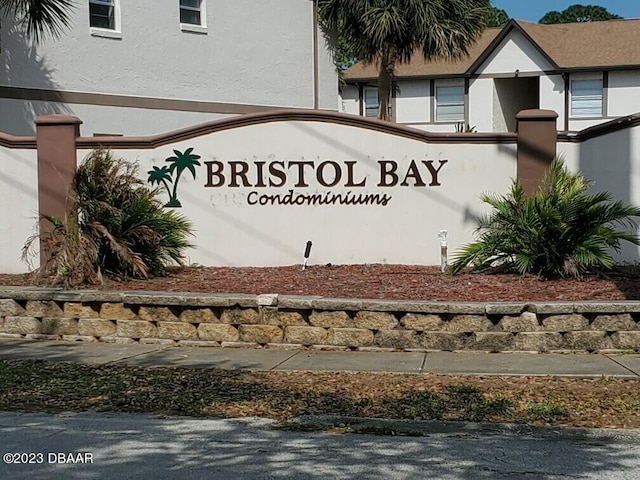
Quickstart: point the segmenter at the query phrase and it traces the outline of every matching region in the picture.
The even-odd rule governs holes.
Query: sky
[[[513,18],[533,22],[537,22],[546,13],[553,10],[562,11],[568,7],[575,4],[590,5],[596,5],[604,7],[611,13],[616,14],[625,18],[640,18],[640,1],[636,0],[528,0],[492,0],[492,4],[496,7],[505,10],[510,17]]]

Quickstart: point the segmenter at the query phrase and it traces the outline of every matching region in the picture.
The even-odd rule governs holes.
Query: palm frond
[[[581,277],[588,272],[601,268],[612,268],[613,262],[612,251],[619,250],[622,240],[640,245],[635,218],[640,216],[640,209],[612,199],[608,192],[589,193],[592,183],[579,173],[570,173],[560,158],[556,158],[552,163],[537,192],[526,198],[518,181],[513,183],[508,195],[485,194],[481,199],[493,209],[479,219],[477,232],[478,242],[463,246],[454,257],[450,271],[454,274],[459,273],[466,268],[486,272],[509,271],[522,274],[532,273],[545,278],[564,277]]]
[[[51,249],[50,261],[40,269],[39,275],[51,277],[54,283],[70,286],[101,281],[103,271],[120,276],[147,278],[151,275],[164,275],[167,264],[184,262],[184,250],[191,246],[186,238],[193,233],[193,227],[189,221],[172,211],[163,209],[162,204],[157,198],[158,190],[147,188],[137,176],[137,165],[114,157],[109,151],[97,150],[89,155],[78,168],[69,192],[71,212],[65,220],[47,217],[50,227],[40,241]],[[35,246],[35,239],[28,239],[23,255]]]
[[[0,9],[3,7],[17,18],[24,25],[27,36],[33,38],[36,43],[40,43],[47,35],[56,38],[60,36],[64,30],[70,26],[70,19],[69,14],[75,7],[73,0],[2,0],[0,3]]]

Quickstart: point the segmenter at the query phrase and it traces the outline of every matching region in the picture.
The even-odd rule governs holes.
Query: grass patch
[[[484,422],[545,423],[579,426],[614,426],[640,429],[640,406],[637,399],[640,383],[635,380],[603,381],[599,379],[574,379],[510,377],[464,377],[429,375],[337,372],[257,372],[178,368],[148,368],[22,360],[18,361],[0,361],[0,410],[51,412],[78,411],[149,413],[165,415],[228,417],[260,416],[286,422],[300,415],[324,415],[412,420],[436,420]],[[343,425],[338,428],[359,429],[365,426]],[[379,434],[405,434],[380,431]]]
[[[547,423],[560,419],[565,419],[568,415],[566,407],[561,403],[553,401],[543,401],[545,402],[533,403],[528,404],[526,408],[526,413],[529,420],[538,421],[543,421]]]
[[[497,416],[507,416],[511,414],[514,408],[515,403],[511,400],[501,396],[491,399],[486,397],[477,386],[464,385],[452,385],[446,388],[449,403],[459,414],[462,420],[466,420],[476,422],[481,422],[488,421]]]

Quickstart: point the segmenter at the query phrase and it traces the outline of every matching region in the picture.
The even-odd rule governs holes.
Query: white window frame
[[[569,118],[582,119],[588,119],[601,118],[605,117],[604,91],[603,74],[596,74],[594,75],[571,75],[570,79],[569,96]],[[574,92],[575,88],[574,85],[578,83],[583,83],[585,82],[599,82],[599,94],[591,95],[576,95]],[[575,112],[574,109],[578,106],[574,104],[579,101],[592,102],[599,102],[599,107],[597,113],[596,111],[585,113]]]
[[[179,0],[179,17],[182,9],[200,12],[200,24],[180,23],[180,29],[185,32],[202,33],[207,33],[207,27],[206,20],[207,16],[206,5],[206,0],[199,0],[199,7],[198,9],[188,6],[183,6]]]
[[[378,91],[377,87],[364,87],[363,92],[363,116],[371,118],[378,118],[380,105],[379,107]],[[371,102],[371,105],[368,105],[367,98],[367,93],[372,93],[375,99],[375,103]],[[372,110],[369,114],[368,110]]]
[[[120,0],[89,0],[89,20],[90,32],[92,36],[111,38],[122,38],[121,27],[121,21]],[[90,3],[108,6],[113,7],[114,29],[91,26]]]
[[[434,123],[457,123],[465,121],[465,111],[466,107],[465,102],[465,87],[463,79],[457,79],[453,80],[434,80],[434,96],[433,100],[434,104]],[[444,102],[438,99],[438,92],[439,88],[453,88],[451,87],[459,88],[461,92],[461,102]],[[455,118],[456,119],[450,118],[443,119],[439,113],[439,106],[461,106],[461,111],[460,116]]]

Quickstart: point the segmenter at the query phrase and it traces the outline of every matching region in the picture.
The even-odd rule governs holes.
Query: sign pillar
[[[551,162],[556,155],[557,132],[556,125],[557,113],[550,110],[523,110],[516,115],[517,123],[517,178],[520,182],[526,195],[531,195],[537,190]]]
[[[49,222],[42,219],[44,215],[65,219],[68,211],[67,197],[69,188],[76,170],[77,163],[76,154],[76,139],[80,133],[81,120],[74,116],[60,115],[38,116],[35,121],[36,125],[36,139],[38,166],[38,193],[40,240],[40,263],[41,267],[48,259],[49,253],[43,244],[42,238],[44,233],[51,228]]]

